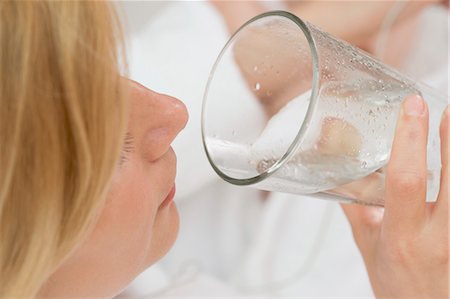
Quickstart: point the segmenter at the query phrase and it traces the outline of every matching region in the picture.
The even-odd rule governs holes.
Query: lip
[[[159,209],[161,209],[167,206],[172,202],[176,192],[176,188],[175,183],[169,192],[167,196],[161,204],[160,203]]]

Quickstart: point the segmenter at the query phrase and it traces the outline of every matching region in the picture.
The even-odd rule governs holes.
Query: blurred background
[[[131,78],[156,91],[177,97],[186,104],[190,113],[190,122],[173,145],[178,157],[177,195],[175,199],[181,215],[181,229],[175,246],[165,258],[137,278],[121,296],[168,297],[241,297],[248,296],[313,298],[322,297],[369,298],[373,296],[363,262],[353,240],[351,230],[338,204],[297,195],[273,193],[268,194],[254,189],[236,187],[221,181],[209,166],[201,142],[200,119],[202,99],[208,76],[218,54],[232,33],[247,20],[261,12],[277,9],[288,10],[328,32],[357,46],[416,80],[422,81],[449,95],[449,21],[448,3],[440,1],[330,1],[159,1],[139,2],[127,1],[116,3],[125,24],[129,73]]]

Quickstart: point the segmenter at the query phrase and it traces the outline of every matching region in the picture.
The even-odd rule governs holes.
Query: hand
[[[342,204],[344,211],[351,224],[354,237],[363,257],[375,295],[380,298],[448,298],[448,262],[449,250],[448,243],[449,235],[448,231],[449,147],[449,108],[447,108],[440,126],[442,167],[440,189],[437,202],[426,204],[426,190],[427,176],[426,157],[428,122],[428,108],[421,98],[413,96],[407,98],[402,107],[390,159],[386,172],[386,194],[384,210],[380,208]]]

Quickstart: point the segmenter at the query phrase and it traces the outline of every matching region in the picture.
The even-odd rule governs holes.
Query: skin
[[[185,127],[188,117],[187,110],[183,103],[174,98],[154,92],[134,82],[130,82],[131,93],[130,102],[130,114],[127,136],[132,136],[125,141],[123,157],[115,172],[107,195],[107,199],[96,224],[86,241],[77,248],[49,279],[40,292],[40,297],[85,297],[110,298],[116,295],[132,281],[135,277],[165,254],[175,241],[178,230],[179,220],[177,209],[173,201],[162,204],[173,188],[176,172],[176,157],[170,145],[178,133]]]
[[[441,170],[441,187],[436,203],[426,204],[426,187],[427,179],[426,156],[428,125],[428,108],[419,97],[413,96],[406,100],[401,111],[391,154],[391,159],[386,171],[386,186],[385,209],[353,205],[342,205],[345,213],[352,226],[353,234],[365,262],[376,298],[448,298],[448,281],[449,233],[448,229],[449,181],[449,120],[449,106],[444,113],[440,128],[442,169]],[[419,106],[423,104],[423,110],[420,110]]]

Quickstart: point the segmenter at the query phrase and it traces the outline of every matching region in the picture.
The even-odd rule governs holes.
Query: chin
[[[163,208],[159,211],[155,220],[153,228],[153,237],[152,237],[150,249],[147,256],[145,268],[148,268],[166,255],[175,243],[178,234],[179,228],[179,214],[175,202],[171,202],[170,204]]]

